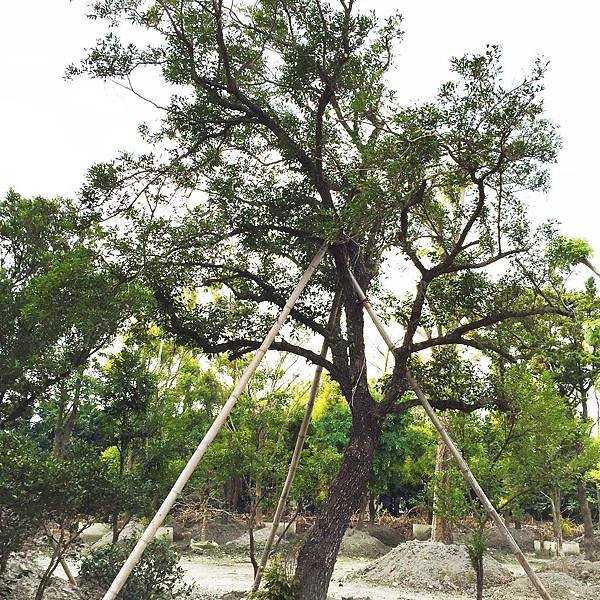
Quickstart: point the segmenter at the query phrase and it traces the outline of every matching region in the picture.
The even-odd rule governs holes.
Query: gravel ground
[[[600,597],[600,587],[596,586],[589,586],[564,573],[547,572],[539,574],[540,579],[553,600],[598,600]],[[521,577],[507,585],[493,589],[490,594],[490,600],[530,600],[538,599],[539,595],[527,578]]]
[[[377,560],[341,557],[337,562],[329,592],[329,599],[337,600],[470,600],[474,597],[470,584],[454,579],[452,573],[459,572],[466,578],[468,574],[461,568],[457,569],[455,564],[463,562],[461,547],[438,548],[426,542],[407,542]],[[182,556],[181,564],[184,569],[186,582],[196,585],[196,600],[238,600],[252,584],[252,566],[244,556],[210,555],[189,555]],[[594,585],[600,572],[600,563],[590,563],[579,557],[547,561],[533,560],[534,564],[554,600],[600,600],[600,586]],[[504,580],[504,585],[486,586],[486,600],[532,600],[538,597],[516,562],[507,555],[498,556],[502,559],[502,564],[494,561],[487,571],[495,573],[491,582],[498,583],[498,577]],[[20,556],[11,561],[9,579],[0,584],[0,600],[32,600],[45,560],[37,554],[35,558]],[[81,595],[64,580],[64,572],[59,568],[44,600],[79,600]],[[414,574],[420,570],[420,579]],[[448,571],[448,564],[455,566]]]
[[[199,600],[220,600],[227,597],[226,594],[234,590],[242,591],[250,588],[252,581],[252,567],[249,562],[225,557],[207,557],[202,556],[185,558],[181,563],[186,572],[186,581],[198,585]],[[368,564],[367,560],[341,558],[337,562],[329,591],[329,598],[337,600],[345,599],[396,600],[472,600],[472,596],[460,594],[448,594],[440,592],[420,592],[403,590],[398,586],[383,587],[362,581],[348,581],[347,577],[353,571],[363,568]],[[238,596],[230,594],[232,600]]]

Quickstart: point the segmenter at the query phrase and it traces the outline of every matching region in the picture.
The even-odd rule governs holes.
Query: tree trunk
[[[113,545],[117,544],[120,532],[118,524],[118,515],[119,515],[118,511],[115,511],[112,516],[112,545]]]
[[[372,526],[375,523],[377,511],[375,501],[376,503],[376,496],[374,493],[370,493],[369,498],[369,522]]]
[[[561,513],[561,495],[559,487],[555,487],[552,493],[551,501],[552,507],[553,526],[554,538],[556,545],[556,556],[563,556],[562,546],[563,539],[562,538]]]
[[[237,510],[238,505],[243,483],[241,477],[237,476],[233,476],[224,483],[224,496],[226,508],[233,512]]]
[[[358,518],[356,526],[359,529],[363,529],[364,527],[365,518],[368,506],[369,496],[366,491],[361,501],[358,513]]]
[[[57,415],[53,433],[53,456],[56,458],[62,458],[71,439],[74,427],[77,421],[80,399],[82,383],[82,376],[79,374],[70,407],[67,406],[68,402],[67,392],[64,382],[62,382],[59,391],[57,410]]]
[[[435,470],[436,476],[436,491],[434,492],[433,507],[433,515],[431,537],[432,541],[441,542],[447,544],[452,544],[453,540],[452,529],[452,523],[445,518],[441,513],[441,509],[439,505],[439,497],[437,488],[446,486],[448,482],[448,469],[451,458],[450,453],[446,445],[440,440],[438,444],[436,456],[436,466]]]
[[[597,501],[598,517],[598,525],[600,529],[600,484],[596,482],[596,497]]]
[[[589,505],[585,483],[583,480],[577,480],[577,493],[580,510],[584,526],[584,539],[593,539],[594,535],[594,529],[591,510]]]
[[[262,507],[262,484],[257,482],[255,486],[255,510],[254,512],[255,516],[254,520],[255,526],[259,528],[263,526],[264,522],[264,519]]]
[[[352,516],[360,507],[367,485],[371,470],[375,450],[381,429],[381,419],[375,415],[373,410],[355,410],[353,417],[353,427],[340,469],[319,512],[314,526],[309,530],[306,541],[298,556],[295,578],[296,600],[325,600],[336,559],[342,539]]]
[[[67,417],[66,412],[66,404],[67,400],[63,382],[60,384],[57,405],[57,414],[53,432],[53,444],[52,455],[56,458],[63,458],[67,444],[66,433],[66,421]]]

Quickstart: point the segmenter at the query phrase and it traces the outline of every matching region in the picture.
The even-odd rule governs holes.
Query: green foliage
[[[57,459],[34,443],[29,437],[16,432],[0,432],[0,572],[11,553],[17,551],[25,540],[49,522],[65,523],[71,521],[69,535],[76,538],[79,533],[77,521],[86,522],[102,516],[107,503],[114,492],[108,474],[92,448],[80,443],[71,444],[65,458]]]
[[[571,539],[577,532],[577,524],[570,519],[569,518],[561,517],[560,524],[563,536],[567,539]]]
[[[427,487],[428,494],[431,499],[435,495],[435,503],[434,510],[436,515],[442,519],[455,524],[465,517],[470,513],[471,507],[468,495],[469,488],[458,468],[452,464],[446,466],[441,473],[433,473]]]
[[[57,411],[41,405],[52,401],[51,386],[77,369],[84,370],[95,351],[112,343],[122,324],[137,317],[123,349],[113,354],[87,390],[75,438],[90,440],[113,495],[105,502],[116,519],[118,510],[149,511],[209,426],[251,351],[255,350],[317,246],[325,239],[335,243],[291,314],[290,330],[273,347],[323,362],[297,343],[307,331],[322,336],[332,294],[342,285],[345,305],[330,340],[333,358],[316,407],[294,495],[314,505],[323,500],[354,427],[371,436],[382,426],[369,482],[357,481],[356,494],[362,494],[367,482],[376,493],[406,480],[421,486],[432,470],[432,433],[416,415],[399,414],[414,402],[406,392],[405,366],[409,364],[436,406],[473,414],[448,419],[462,449],[496,501],[517,497],[529,501],[537,488],[568,483],[596,460],[586,436],[588,423],[573,417],[573,388],[597,377],[595,292],[586,288],[588,308],[573,332],[567,323],[527,317],[582,306],[555,283],[565,265],[587,259],[590,249],[578,240],[559,239],[544,256],[546,240],[554,234],[531,231],[521,193],[547,189],[549,168],[560,145],[554,125],[544,116],[542,98],[545,64],[540,60],[513,86],[505,84],[498,47],[452,59],[452,75],[430,102],[400,107],[387,77],[400,34],[400,18],[357,12],[352,2],[235,2],[221,13],[210,3],[191,1],[106,0],[90,4],[90,17],[107,22],[108,33],[69,74],[85,73],[101,79],[128,79],[141,65],[156,72],[173,91],[161,119],[140,129],[153,151],[140,157],[129,153],[90,169],[79,203],[22,198],[13,192],[0,206],[0,421],[27,423],[36,409],[42,422],[35,435],[49,437]],[[190,491],[213,498],[228,478],[241,478],[254,501],[268,502],[275,496],[288,461],[299,416],[290,391],[276,386],[283,369],[261,370],[191,480]],[[371,388],[362,310],[352,303],[346,272],[349,264],[376,303],[383,295],[390,263],[417,278],[416,292],[408,298],[385,297],[390,314],[404,326],[392,374]],[[452,468],[441,492],[441,510],[455,520],[470,506],[467,490]],[[73,486],[73,506],[90,515],[98,509],[79,484]],[[552,374],[539,374],[540,365],[505,366],[516,356],[530,355],[533,348],[539,363],[552,366]],[[210,373],[190,347],[209,355],[237,357],[230,365],[217,358]],[[69,458],[49,471],[63,486]],[[146,498],[127,499],[142,479],[148,482]],[[416,352],[432,351],[428,361],[415,359]],[[474,351],[487,355],[476,369]],[[487,368],[488,354],[503,358]],[[537,349],[546,328],[554,333]],[[117,216],[118,226],[97,225]],[[79,478],[86,469],[72,465]]]
[[[21,545],[26,539],[40,528],[45,517],[42,503],[50,481],[44,458],[31,440],[15,432],[0,432],[0,574],[1,574],[11,553],[18,551]]]
[[[344,450],[348,442],[351,425],[351,414],[346,401],[342,396],[338,385],[325,377],[316,398],[313,410],[311,425],[303,454],[299,466],[295,484],[292,490],[292,497],[299,499],[308,499],[319,504],[324,500],[329,486],[335,475],[341,462]]]
[[[106,366],[102,384],[101,394],[102,414],[107,421],[103,428],[107,433],[108,438],[105,443],[116,446],[119,452],[119,475],[124,474],[125,464],[132,445],[150,437],[151,431],[148,426],[147,416],[150,403],[156,392],[156,386],[153,375],[149,371],[138,348],[125,346],[118,354],[114,355]]]
[[[294,591],[294,586],[293,573],[280,556],[276,555],[272,559],[263,576],[263,589],[249,595],[249,598],[259,600],[294,600],[295,596]]]
[[[114,336],[123,322],[146,301],[140,285],[127,283],[116,269],[109,267],[101,260],[99,248],[103,234],[98,228],[87,226],[74,203],[66,199],[25,198],[11,190],[0,202],[0,372],[0,423],[10,425],[30,415],[33,403],[51,386],[88,362],[89,358]]]
[[[187,597],[188,589],[183,583],[183,569],[178,565],[179,556],[173,549],[169,543],[163,540],[153,540],[148,546],[118,597],[122,600],[167,600]],[[93,550],[83,558],[79,571],[81,579],[86,585],[103,590],[108,588],[133,548],[134,542],[128,542],[115,545],[109,545]]]
[[[579,472],[589,470],[598,460],[597,452],[591,445],[587,424],[573,417],[563,398],[558,395],[551,375],[547,372],[535,375],[523,368],[516,367],[507,371],[504,384],[513,411],[499,417],[511,431],[512,442],[503,460],[506,480],[509,486],[517,493],[526,493],[530,496],[541,491],[548,493],[552,486],[568,487]]]
[[[568,238],[564,236],[558,236],[552,242],[548,249],[551,265],[555,268],[562,270],[568,269],[591,258],[592,254],[592,249],[588,242],[579,238]]]

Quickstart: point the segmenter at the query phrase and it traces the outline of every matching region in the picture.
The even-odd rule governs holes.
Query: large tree
[[[92,17],[106,20],[110,31],[71,72],[115,81],[156,105],[160,125],[140,128],[154,150],[139,157],[129,154],[92,168],[82,196],[87,209],[105,216],[120,215],[114,258],[126,272],[138,274],[153,291],[165,328],[205,352],[238,355],[254,351],[297,277],[323,240],[330,242],[329,255],[291,315],[291,325],[272,349],[294,353],[324,367],[339,386],[352,411],[352,430],[342,463],[297,560],[296,587],[300,599],[324,599],[341,539],[366,490],[383,421],[387,415],[404,412],[417,403],[406,391],[406,373],[412,355],[440,345],[459,345],[511,357],[512,347],[496,345],[494,331],[502,322],[563,310],[538,282],[544,265],[528,258],[540,237],[531,232],[519,194],[543,189],[559,142],[552,124],[544,118],[541,98],[544,63],[536,62],[530,73],[508,88],[503,82],[499,49],[490,46],[484,53],[452,60],[453,79],[442,86],[434,100],[418,106],[398,107],[389,78],[395,46],[401,37],[399,16],[384,19],[358,10],[353,0],[264,0],[223,4],[220,0],[105,0],[92,3]],[[390,273],[414,293],[391,297],[390,312],[404,327],[381,398],[377,401],[369,388],[363,308],[357,301],[348,274],[349,268],[376,303]],[[338,286],[343,290],[343,309],[329,338],[331,360],[299,344],[299,332],[325,336],[329,303]],[[435,407],[473,410],[489,400],[459,401],[434,397]],[[192,291],[217,285],[228,291],[215,299]],[[169,102],[151,97],[165,86],[172,92]],[[149,68],[164,86],[152,83]]]

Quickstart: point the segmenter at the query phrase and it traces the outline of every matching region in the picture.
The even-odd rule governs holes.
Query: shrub
[[[294,594],[293,575],[288,565],[279,556],[275,556],[272,560],[270,565],[264,573],[264,589],[249,596],[252,600],[294,600]]]
[[[561,527],[562,533],[565,538],[570,539],[574,537],[577,533],[577,524],[571,520],[565,517],[561,517]]]
[[[120,600],[167,600],[186,597],[191,590],[183,584],[183,569],[178,565],[179,557],[168,542],[163,540],[155,540],[150,543],[133,571],[119,596]],[[135,542],[130,540],[122,544],[106,546],[92,551],[83,559],[79,573],[82,584],[92,587],[97,587],[106,590],[110,585],[131,551]]]
[[[20,549],[25,540],[41,527],[44,520],[44,505],[45,493],[50,482],[46,458],[39,451],[33,442],[17,432],[0,432],[0,576],[3,572],[10,555]]]

